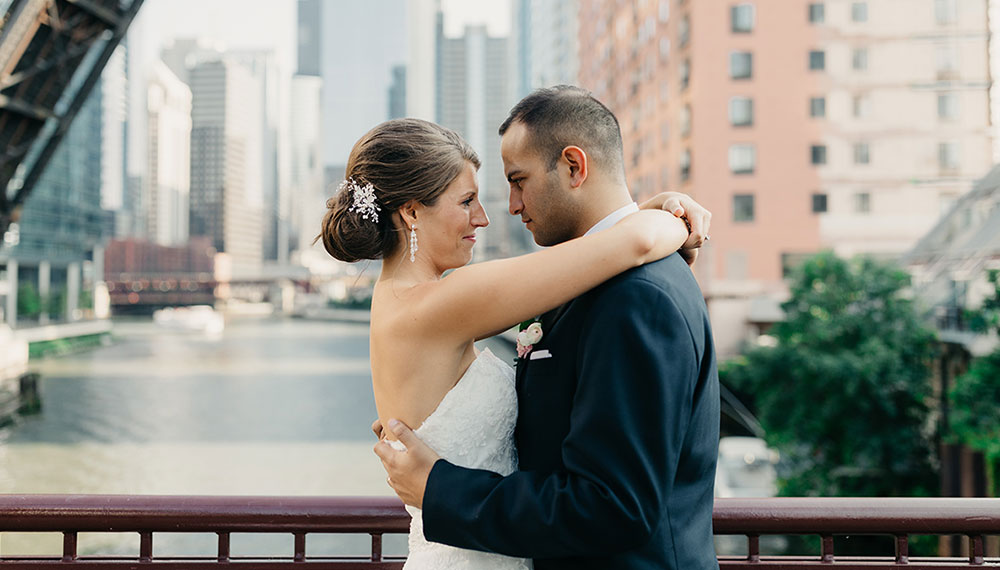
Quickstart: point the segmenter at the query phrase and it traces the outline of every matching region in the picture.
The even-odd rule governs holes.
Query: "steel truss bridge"
[[[78,112],[100,77],[102,71],[142,4],[144,0],[0,0],[0,142],[0,237],[17,218],[22,207]]]

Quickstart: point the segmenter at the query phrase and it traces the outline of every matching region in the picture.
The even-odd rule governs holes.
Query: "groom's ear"
[[[568,174],[570,187],[574,189],[579,188],[588,177],[589,169],[589,158],[582,148],[575,146],[568,146],[563,149],[560,159]]]

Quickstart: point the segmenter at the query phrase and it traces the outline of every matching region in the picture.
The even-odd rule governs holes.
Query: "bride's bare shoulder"
[[[431,312],[435,311],[444,292],[439,280],[406,287],[393,287],[391,283],[376,287],[373,293],[372,310],[372,334],[385,334],[389,336],[396,334],[408,335],[421,332],[438,332],[424,329],[436,328],[437,322]]]

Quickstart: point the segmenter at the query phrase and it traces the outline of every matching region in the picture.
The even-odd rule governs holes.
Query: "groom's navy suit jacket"
[[[549,350],[550,358],[520,361],[517,372],[519,415],[516,432],[520,470],[506,477],[488,471],[461,468],[441,459],[434,465],[427,484],[423,505],[424,534],[429,541],[535,559],[535,569],[659,569],[698,570],[718,568],[712,537],[712,510],[720,415],[718,377],[708,316],[702,294],[687,265],[677,254],[622,274],[568,303],[558,315],[543,318],[543,337],[533,351]]]

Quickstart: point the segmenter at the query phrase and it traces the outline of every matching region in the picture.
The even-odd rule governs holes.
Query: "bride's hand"
[[[682,256],[688,250],[693,250],[702,246],[704,242],[708,240],[712,214],[689,196],[679,192],[663,192],[642,203],[640,207],[644,209],[660,209],[670,212],[676,216],[684,219],[689,226],[690,234],[681,249]]]
[[[623,230],[629,232],[638,248],[638,263],[642,264],[661,259],[677,251],[684,242],[689,234],[684,221],[668,212],[652,209],[645,209],[628,215],[618,222],[616,226],[621,225]]]

